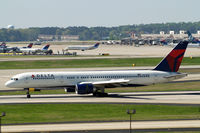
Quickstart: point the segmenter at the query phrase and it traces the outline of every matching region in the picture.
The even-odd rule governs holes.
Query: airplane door
[[[24,83],[28,83],[29,81],[27,76],[24,81],[26,82]]]
[[[153,74],[153,84],[155,84],[157,82],[158,76],[156,73],[154,76]]]
[[[64,82],[64,76],[60,76],[60,83],[63,84]]]

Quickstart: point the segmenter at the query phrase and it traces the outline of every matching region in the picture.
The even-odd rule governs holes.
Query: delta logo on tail
[[[32,48],[33,44],[34,43],[29,43],[31,44],[27,44],[29,45],[25,47],[20,47],[25,49],[28,48]]]
[[[96,43],[94,46],[94,48],[98,48],[100,43]]]
[[[49,44],[45,45],[42,49],[43,50],[48,50],[48,49],[50,45]]]
[[[32,48],[33,44],[34,43],[30,43],[27,47],[28,48]]]
[[[161,62],[154,70],[162,71],[173,72],[177,72],[179,68],[181,63],[184,56],[184,54],[188,44],[188,41],[185,41],[181,42],[168,54],[166,58],[164,58]]]

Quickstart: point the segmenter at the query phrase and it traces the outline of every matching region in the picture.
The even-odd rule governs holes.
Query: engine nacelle
[[[93,93],[94,88],[93,84],[77,84],[75,90],[76,90],[76,94],[88,94]]]

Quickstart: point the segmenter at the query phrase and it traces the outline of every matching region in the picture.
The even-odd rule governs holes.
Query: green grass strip
[[[0,62],[0,69],[32,69],[51,68],[80,68],[99,67],[131,67],[133,63],[134,64],[137,66],[155,66],[163,59],[161,58],[127,58],[123,59],[86,59],[58,60],[52,60],[34,61],[6,61]],[[195,57],[197,58],[184,58],[183,63],[183,65],[200,65],[200,57]]]
[[[200,107],[194,106],[179,106],[157,105],[147,105],[113,104],[18,104],[16,105],[0,105],[0,112],[5,111],[7,114],[2,121],[4,124],[15,123],[32,123],[55,122],[59,122],[82,121],[101,121],[124,120],[129,120],[129,117],[126,112],[127,109],[136,109],[137,113],[133,116],[133,120],[153,120],[176,119],[200,119]]]

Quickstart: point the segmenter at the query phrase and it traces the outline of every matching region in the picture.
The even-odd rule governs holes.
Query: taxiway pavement
[[[2,132],[42,132],[49,131],[47,132],[54,131],[81,131],[86,130],[84,131],[93,130],[114,130],[129,129],[129,122],[97,122],[93,123],[78,123],[58,124],[45,124],[25,125],[13,125],[3,126],[2,128]],[[172,121],[134,121],[132,125],[132,129],[161,129],[180,128],[200,128],[200,120],[176,120]]]
[[[48,104],[46,103],[58,104],[62,103],[67,104],[75,103],[86,104],[163,104],[184,105],[200,105],[200,91],[179,91],[177,92],[144,92],[124,93],[110,93],[108,97],[94,97],[91,95],[87,95],[67,94],[61,94],[41,95],[34,95],[33,94],[31,98],[26,98],[26,95],[10,95],[0,96],[0,104]]]

